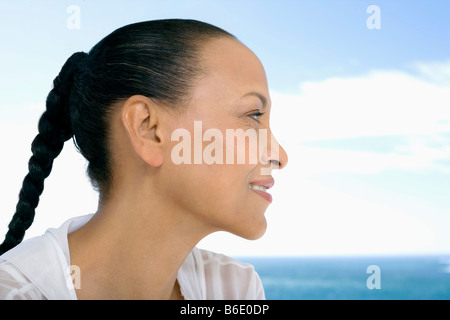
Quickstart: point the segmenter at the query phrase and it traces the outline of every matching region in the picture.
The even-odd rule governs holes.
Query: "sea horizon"
[[[235,257],[240,261],[252,264],[259,275],[265,289],[266,299],[271,300],[446,300],[450,299],[450,254],[382,254],[378,255],[327,255],[313,256],[309,255],[299,256],[259,256]]]

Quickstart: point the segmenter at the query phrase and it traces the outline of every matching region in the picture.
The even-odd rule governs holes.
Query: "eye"
[[[249,116],[256,120],[258,123],[259,121],[259,117],[263,115],[265,113],[258,112],[256,112],[249,115]]]

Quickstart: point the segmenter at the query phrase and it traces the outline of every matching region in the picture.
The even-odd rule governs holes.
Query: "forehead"
[[[263,66],[255,54],[244,45],[235,39],[223,38],[219,38],[210,41],[202,50],[202,62],[205,69],[205,74],[199,81],[194,92],[194,98],[207,98],[212,96],[216,99],[235,100],[250,92],[258,92],[268,98],[269,94],[266,76]]]

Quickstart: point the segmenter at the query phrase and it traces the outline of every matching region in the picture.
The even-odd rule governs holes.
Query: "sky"
[[[266,212],[268,227],[266,234],[259,240],[250,241],[220,232],[201,240],[200,247],[235,256],[275,256],[450,254],[450,78],[450,1],[356,0],[202,1],[0,1],[0,145],[2,149],[0,160],[0,235],[5,234],[16,204],[22,180],[26,174],[31,142],[36,134],[39,117],[45,109],[45,100],[54,78],[67,58],[75,51],[87,51],[105,36],[117,28],[133,22],[165,18],[190,18],[212,23],[234,34],[258,56],[266,70],[272,99],[271,128],[288,155],[289,162],[286,168],[273,173],[276,182],[271,191],[274,200]],[[42,234],[48,227],[56,227],[69,218],[96,211],[97,197],[85,175],[86,162],[69,141],[55,163],[36,212],[35,222],[26,234],[26,238]]]

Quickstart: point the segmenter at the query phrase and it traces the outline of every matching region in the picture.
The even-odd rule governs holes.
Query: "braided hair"
[[[66,62],[53,82],[53,87],[46,98],[46,108],[38,123],[38,133],[31,145],[32,155],[28,164],[28,173],[24,178],[15,212],[9,225],[4,241],[0,246],[0,255],[21,243],[35,216],[35,211],[44,188],[44,181],[50,174],[54,160],[61,152],[66,141],[72,138],[77,149],[88,161],[87,172],[93,186],[99,193],[101,199],[106,199],[112,179],[112,167],[108,143],[110,114],[115,111],[113,105],[133,95],[143,95],[175,108],[186,102],[195,80],[202,72],[199,51],[207,40],[220,37],[234,37],[226,31],[206,23],[193,20],[169,19],[142,22],[128,25],[116,30],[104,38],[87,53],[81,52],[74,53]]]

